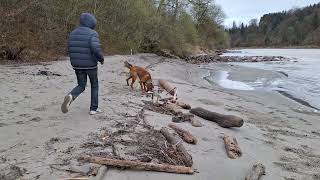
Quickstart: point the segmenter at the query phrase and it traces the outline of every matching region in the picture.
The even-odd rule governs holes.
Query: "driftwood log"
[[[79,160],[87,162],[99,164],[109,166],[124,168],[128,168],[142,170],[151,171],[166,172],[170,173],[187,174],[193,174],[194,172],[193,168],[181,166],[176,166],[165,164],[161,164],[147,163],[138,161],[122,160],[107,158],[98,157],[82,156]]]
[[[260,163],[255,163],[257,164],[254,164],[250,172],[246,177],[245,180],[259,180],[262,175],[265,175],[265,167],[264,165]]]
[[[183,161],[185,166],[190,167],[194,164],[193,163],[192,157],[187,151],[179,139],[174,136],[174,135],[169,132],[167,128],[162,128],[160,131],[162,134],[171,145],[175,146],[178,152],[181,157],[182,161]]]
[[[69,178],[63,178],[59,180],[90,180],[90,178],[88,177],[71,177]]]
[[[179,127],[172,123],[171,122],[168,126],[174,130],[184,141],[190,144],[197,144],[197,139],[189,132]]]
[[[244,122],[242,118],[236,116],[230,115],[225,115],[214,112],[209,111],[200,107],[198,107],[190,110],[191,113],[196,115],[204,119],[215,122],[220,126],[225,128],[236,127],[240,127],[242,126]]]
[[[161,79],[159,79],[159,81],[160,87],[161,87],[166,90],[169,94],[173,96],[173,100],[171,101],[175,102],[177,98],[177,88],[171,85],[168,81]]]
[[[225,145],[225,147],[228,157],[232,159],[237,159],[235,158],[241,157],[242,153],[240,148],[238,144],[236,139],[230,136],[226,135],[225,134],[223,138]]]

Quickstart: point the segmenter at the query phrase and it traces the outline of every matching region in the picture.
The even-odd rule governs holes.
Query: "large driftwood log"
[[[263,164],[259,163],[255,164],[254,164],[250,172],[246,177],[245,180],[259,180],[262,175],[265,175],[265,166]]]
[[[164,104],[164,107],[168,110],[175,115],[181,115],[182,113],[182,109],[180,107],[173,103],[168,103]]]
[[[160,131],[162,134],[170,144],[176,146],[176,148],[178,152],[181,157],[182,161],[183,161],[185,166],[190,167],[194,164],[193,163],[192,157],[187,151],[179,139],[177,138],[166,129],[168,128],[162,128]]]
[[[138,161],[122,160],[107,158],[97,157],[83,156],[79,158],[81,159],[79,160],[84,161],[99,164],[109,166],[124,168],[128,168],[141,170],[152,171],[166,172],[170,173],[187,174],[193,174],[194,172],[193,168],[181,166],[176,166],[165,164],[161,164],[147,163]]]
[[[171,122],[168,126],[174,130],[175,130],[176,133],[186,142],[190,144],[197,144],[197,139],[189,132],[179,127],[172,123]]]
[[[220,126],[225,128],[236,127],[240,127],[242,126],[244,122],[242,118],[236,116],[230,115],[225,115],[214,112],[209,111],[200,107],[198,107],[190,110],[191,113],[196,115],[204,119],[215,122]]]
[[[237,142],[236,139],[230,136],[224,135],[223,139],[225,144],[225,147],[228,157],[232,159],[237,159],[235,158],[241,157],[242,153],[240,147],[239,147]]]
[[[177,98],[177,88],[171,85],[168,81],[161,79],[159,79],[159,81],[160,87],[161,87],[166,90],[169,94],[173,96],[173,101],[175,102]]]

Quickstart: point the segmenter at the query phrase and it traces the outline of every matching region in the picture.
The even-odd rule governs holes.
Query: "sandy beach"
[[[104,179],[122,180],[147,179],[186,180],[190,179],[209,180],[213,179],[224,180],[235,180],[244,179],[254,163],[259,162],[265,165],[267,174],[261,178],[265,180],[320,180],[320,113],[302,105],[274,91],[245,91],[225,89],[217,85],[212,85],[203,78],[208,74],[208,70],[200,65],[188,64],[182,61],[161,57],[151,54],[140,54],[131,56],[111,56],[105,57],[105,64],[98,67],[100,84],[99,104],[104,113],[93,116],[88,115],[90,100],[90,85],[88,84],[86,91],[72,104],[70,112],[66,114],[62,114],[60,107],[64,97],[76,84],[76,78],[68,59],[39,65],[0,65],[0,130],[0,175],[4,168],[11,164],[24,170],[23,179],[59,179],[72,176],[69,172],[58,170],[52,167],[73,164],[77,164],[76,157],[86,152],[82,145],[95,133],[99,134],[103,131],[117,131],[117,124],[124,124],[131,121],[130,117],[135,116],[144,105],[143,101],[151,99],[142,95],[137,82],[134,90],[129,89],[125,81],[128,71],[123,65],[124,60],[139,66],[148,67],[155,83],[160,79],[165,79],[178,88],[178,97],[193,107],[202,107],[209,110],[225,114],[236,115],[243,118],[245,123],[241,128],[226,129],[219,126],[215,123],[200,119],[204,127],[194,127],[187,123],[178,124],[198,138],[198,145],[183,144],[193,157],[193,167],[199,172],[193,175],[181,175],[164,173],[128,170],[122,170],[114,168],[108,169]],[[260,76],[283,76],[283,74],[271,71],[252,69],[235,65],[214,63],[209,65],[211,69],[229,71],[231,79],[245,81]],[[239,159],[228,159],[222,138],[224,133],[236,137],[243,154]],[[167,126],[171,122],[172,116],[146,111],[146,121],[156,129]],[[119,145],[115,145],[121,157],[131,157],[126,153],[126,147]],[[57,74],[41,75],[36,73],[40,71],[50,71]],[[166,93],[161,94],[164,98]]]

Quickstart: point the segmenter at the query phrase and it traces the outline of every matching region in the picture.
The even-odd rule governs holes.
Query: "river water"
[[[288,75],[287,78],[272,79],[272,83],[269,79],[262,78],[255,81],[247,83],[237,82],[233,82],[227,78],[226,72],[221,72],[219,76],[221,76],[218,81],[222,81],[219,84],[227,88],[236,89],[235,87],[241,87],[240,90],[252,90],[264,88],[278,91],[289,97],[302,102],[306,102],[317,109],[320,109],[320,49],[242,49],[236,51],[223,54],[227,56],[282,56],[290,58],[290,62],[269,62],[247,63],[232,63],[242,66],[250,67],[267,70],[278,71]]]

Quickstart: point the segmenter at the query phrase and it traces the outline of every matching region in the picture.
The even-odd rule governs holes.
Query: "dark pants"
[[[76,75],[78,84],[78,86],[74,88],[71,92],[71,94],[73,97],[73,99],[76,99],[85,89],[87,82],[87,76],[89,77],[91,86],[91,101],[90,110],[94,110],[93,111],[97,110],[98,106],[98,94],[99,88],[97,72],[97,68],[93,69],[83,70],[75,70]]]

